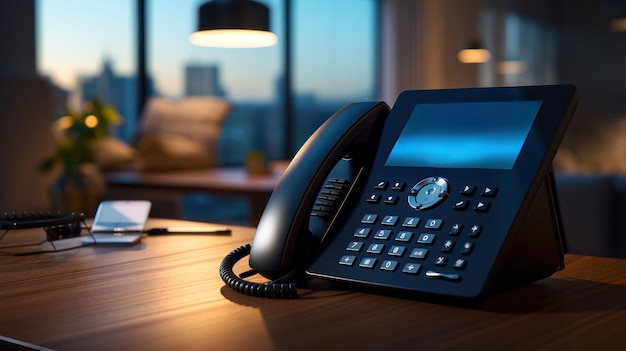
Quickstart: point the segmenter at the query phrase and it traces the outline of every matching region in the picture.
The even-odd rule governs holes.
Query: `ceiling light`
[[[277,36],[269,30],[269,7],[252,0],[212,0],[201,5],[198,11],[198,30],[190,35],[190,41],[196,45],[203,46],[233,48],[251,48],[272,46],[277,43]]]

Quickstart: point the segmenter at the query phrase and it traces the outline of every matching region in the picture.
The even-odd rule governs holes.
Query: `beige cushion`
[[[125,169],[132,167],[135,161],[135,149],[123,141],[113,137],[108,137],[98,141],[95,150],[95,161],[101,170],[106,171]]]
[[[208,97],[190,97],[179,100],[174,100],[162,98],[152,98],[147,103],[139,130],[137,146],[141,166],[143,170],[150,171],[171,170],[208,167],[219,163],[218,150],[218,144],[222,126],[233,105],[221,98]]]
[[[148,171],[166,171],[187,169],[208,167],[217,164],[216,155],[208,150],[201,144],[191,139],[175,135],[147,135],[138,144],[138,152],[141,156],[139,166],[141,170]]]

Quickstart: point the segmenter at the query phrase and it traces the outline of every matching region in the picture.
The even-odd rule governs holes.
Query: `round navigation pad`
[[[417,183],[410,191],[408,198],[408,202],[411,207],[418,210],[428,209],[437,205],[443,201],[448,194],[448,184],[447,180],[441,177],[428,177]]]

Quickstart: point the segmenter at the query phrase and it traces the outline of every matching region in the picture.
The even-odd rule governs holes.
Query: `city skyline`
[[[80,77],[96,75],[103,58],[114,59],[116,71],[124,75],[133,75],[135,71],[135,13],[133,1],[100,2],[76,0],[40,0],[37,7],[38,67],[41,72],[62,88],[72,91],[79,87]],[[219,66],[224,88],[233,100],[267,100],[275,97],[275,83],[282,75],[282,43],[270,48],[252,49],[225,49],[196,47],[189,42],[188,37],[193,30],[196,6],[203,2],[199,0],[184,0],[173,2],[162,0],[148,1],[148,73],[153,77],[156,88],[166,97],[183,97],[185,66],[191,64]],[[294,55],[296,79],[295,88],[304,93],[311,93],[323,98],[350,96],[372,84],[374,58],[364,57],[363,52],[371,50],[373,56],[373,36],[363,35],[363,27],[370,26],[373,32],[374,15],[360,14],[373,6],[371,0],[346,0],[339,2],[317,0],[313,1],[294,1],[298,25],[295,30],[298,39],[294,46]],[[283,21],[282,0],[265,0],[272,10],[271,27],[281,38]],[[345,13],[349,11],[352,23],[345,23]],[[361,12],[354,13],[356,2]],[[343,41],[351,43],[349,47],[342,45]],[[88,16],[95,11],[100,16]],[[300,12],[308,15],[297,16]]]

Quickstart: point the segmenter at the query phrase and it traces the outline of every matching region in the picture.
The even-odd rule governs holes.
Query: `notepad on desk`
[[[130,245],[139,242],[142,237],[146,222],[150,213],[151,205],[150,201],[135,200],[121,201],[104,201],[100,203],[91,228],[91,232],[96,244]]]

